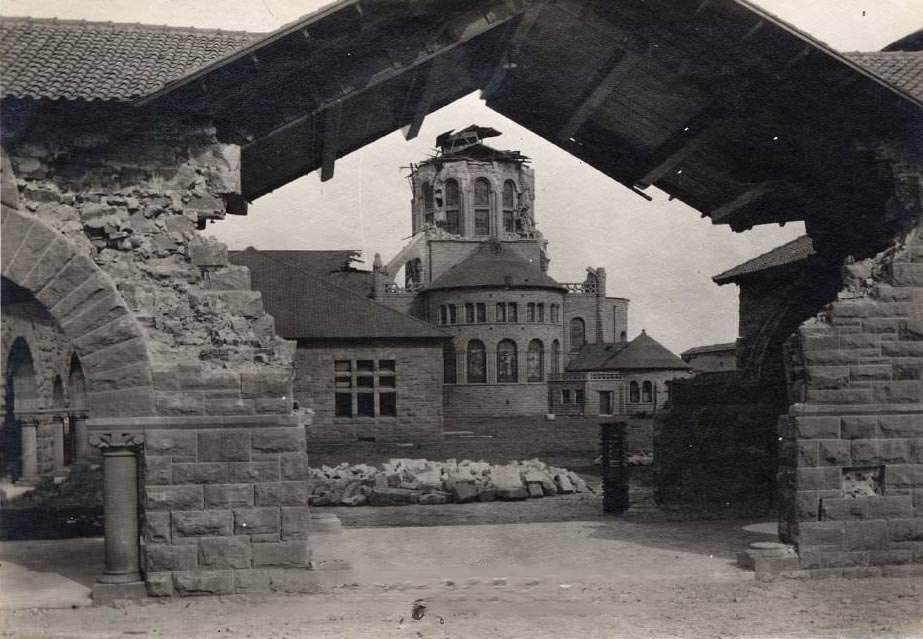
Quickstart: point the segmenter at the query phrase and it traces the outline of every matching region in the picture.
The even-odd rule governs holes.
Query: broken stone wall
[[[912,564],[923,564],[923,230],[919,224],[876,258],[845,267],[845,290],[819,317],[803,324],[787,344],[789,384],[793,405],[779,423],[782,445],[780,479],[782,502],[780,536],[797,545],[802,568],[833,574],[861,575],[910,574]]]
[[[308,567],[304,430],[292,412],[293,344],[275,336],[273,319],[263,311],[260,294],[250,290],[247,269],[229,265],[225,246],[202,238],[197,228],[224,215],[226,202],[240,191],[240,148],[219,142],[210,123],[183,122],[128,107],[69,104],[32,106],[27,128],[6,132],[3,149],[10,157],[19,192],[18,215],[8,214],[4,197],[4,272],[7,276],[7,245],[43,264],[56,264],[60,272],[42,275],[53,282],[35,293],[56,318],[77,303],[85,311],[62,322],[86,371],[90,431],[145,431],[143,501],[146,540],[143,567],[152,594],[226,592],[279,587],[275,569]],[[35,280],[27,260],[14,260],[10,269],[23,271],[17,282]],[[29,238],[49,235],[51,240],[38,245]]]

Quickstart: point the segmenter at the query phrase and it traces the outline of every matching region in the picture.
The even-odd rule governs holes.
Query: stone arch
[[[57,409],[63,409],[66,404],[64,386],[61,376],[59,374],[54,376],[52,387],[52,408]]]
[[[34,361],[29,345],[23,337],[16,337],[13,342],[6,356],[5,403],[8,420],[12,420],[17,413],[39,409],[39,396]]]
[[[19,210],[18,192],[5,151],[2,155],[2,225],[0,229],[2,244],[2,277],[32,293],[56,321],[80,358],[85,376],[89,407],[94,417],[154,415],[153,379],[144,334],[111,278],[64,236],[39,218]]]
[[[86,387],[86,382],[82,367],[78,355],[72,352],[69,365],[67,389],[67,393],[69,408],[73,410],[84,410],[87,408]]]

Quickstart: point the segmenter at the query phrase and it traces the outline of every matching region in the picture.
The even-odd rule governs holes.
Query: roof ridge
[[[136,22],[100,21],[81,19],[65,19],[54,17],[47,18],[30,16],[14,16],[0,15],[0,23],[41,24],[56,24],[68,26],[107,27],[114,29],[124,30],[135,29],[141,31],[166,31],[186,33],[207,34],[247,35],[255,38],[264,36],[271,32],[254,32],[243,30],[235,30],[216,28],[204,28],[189,26],[178,26],[163,24],[156,24]]]
[[[335,294],[345,293],[349,296],[382,308],[402,318],[424,326],[434,332],[450,337],[449,334],[434,326],[430,323],[408,315],[368,297],[363,296],[353,291],[338,285],[318,275],[305,270],[289,262],[267,255],[262,250],[253,248],[253,253],[261,256],[265,259],[290,268],[309,277],[315,281],[320,283],[328,288],[333,289]]]
[[[787,242],[755,256],[720,273],[712,278],[713,282],[721,279],[733,271],[744,268],[748,265],[775,252],[780,251],[796,243],[803,242],[806,238],[811,241],[813,247],[813,241],[808,233],[797,237]]]

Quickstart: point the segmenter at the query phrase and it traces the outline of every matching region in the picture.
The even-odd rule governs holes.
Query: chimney
[[[375,253],[373,262],[372,273],[372,282],[373,284],[372,299],[380,300],[384,298],[388,274],[384,269],[381,258],[380,253]]]

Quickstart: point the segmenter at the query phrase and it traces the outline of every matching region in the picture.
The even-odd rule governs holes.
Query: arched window
[[[518,362],[516,346],[515,342],[509,339],[504,339],[498,343],[497,350],[497,383],[513,383],[518,381]]]
[[[7,358],[6,375],[6,409],[8,417],[12,417],[15,412],[34,410],[38,408],[38,389],[33,360],[30,349],[25,339],[18,336],[13,342]]]
[[[629,385],[629,403],[640,403],[640,391],[638,383],[635,381],[631,381]]]
[[[482,341],[475,339],[469,341],[467,348],[467,383],[486,383],[486,352],[484,344]]]
[[[445,229],[448,233],[455,234],[459,234],[461,217],[460,204],[459,189],[457,181],[453,179],[448,179],[445,184],[445,212],[446,216]]]
[[[73,410],[82,410],[87,408],[86,389],[86,383],[84,374],[78,357],[75,352],[71,358],[68,380],[68,394],[69,407]]]
[[[490,235],[490,186],[488,181],[483,178],[479,178],[475,181],[474,194],[474,209],[475,235],[480,236],[485,236]]]
[[[534,382],[543,381],[544,377],[544,349],[543,344],[539,339],[534,339],[529,342],[527,357],[527,378],[529,382]]]
[[[514,213],[515,207],[515,184],[511,179],[504,182],[502,203],[503,213],[503,222],[504,232],[509,233],[515,233]]]
[[[53,381],[52,394],[52,408],[61,409],[65,407],[65,399],[63,382],[60,375],[56,375]]]
[[[649,403],[653,401],[653,387],[651,382],[647,380],[642,382],[641,393],[641,401],[644,403]]]
[[[432,225],[434,220],[434,195],[433,188],[430,182],[427,181],[422,184],[424,220],[424,224]]]
[[[583,319],[578,317],[570,319],[570,351],[578,351],[585,343],[585,323]]]
[[[443,348],[444,368],[444,383],[449,384],[453,384],[457,383],[457,364],[456,353],[454,345],[452,342],[446,342]]]
[[[559,340],[555,339],[552,343],[551,350],[551,373],[560,373],[560,344]]]

